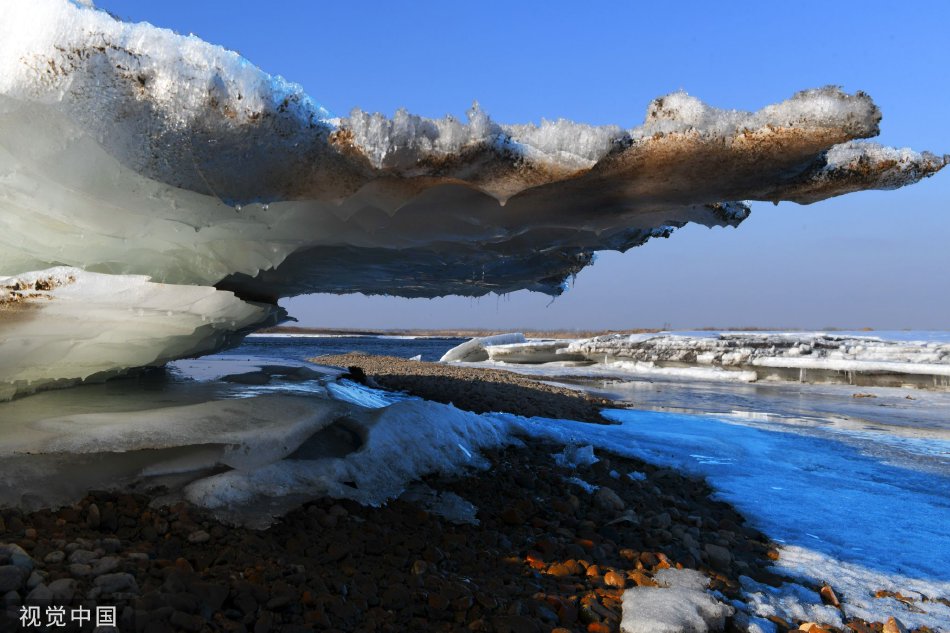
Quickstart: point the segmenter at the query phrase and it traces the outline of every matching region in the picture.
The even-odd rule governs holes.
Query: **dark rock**
[[[181,611],[175,611],[170,618],[171,625],[183,631],[196,632],[200,631],[203,627],[205,623],[205,619],[201,616],[189,614]]]
[[[5,594],[11,591],[16,591],[20,589],[26,579],[26,575],[23,569],[14,565],[4,565],[0,567],[0,594]]]
[[[119,592],[130,593],[138,593],[139,589],[135,579],[132,575],[128,573],[122,572],[118,573],[104,574],[94,579],[95,586],[100,588],[103,593],[115,593]]]
[[[710,564],[716,569],[727,572],[732,561],[732,554],[727,548],[713,544],[706,544],[704,548],[709,559]]]

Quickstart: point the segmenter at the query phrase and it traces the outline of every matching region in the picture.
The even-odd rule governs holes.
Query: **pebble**
[[[69,563],[78,564],[88,564],[98,558],[97,554],[92,551],[84,549],[76,549],[70,553],[68,559]]]
[[[882,633],[908,633],[908,631],[901,621],[894,617],[890,617],[885,623],[883,627]]]
[[[211,538],[209,533],[203,530],[199,530],[191,533],[188,537],[188,542],[195,544],[199,544],[208,542]]]
[[[25,602],[28,604],[42,604],[40,605],[50,604],[54,597],[52,592],[46,585],[41,583],[28,593]]]
[[[840,608],[840,603],[832,587],[828,585],[823,585],[820,590],[820,596],[824,604],[832,606],[836,608]]]
[[[711,565],[718,570],[724,571],[728,570],[732,561],[732,554],[727,548],[714,544],[706,544],[704,548]]]
[[[616,571],[609,571],[604,576],[604,583],[608,586],[623,589],[626,585],[626,580],[624,576]]]
[[[25,578],[25,573],[23,569],[14,565],[4,565],[0,567],[0,594],[5,594],[8,592],[18,590],[22,585]]]
[[[138,593],[139,589],[135,579],[130,573],[118,573],[104,574],[94,579],[94,583],[96,587],[100,588],[103,593],[115,593],[119,592],[130,593]]]
[[[18,545],[12,543],[8,544],[0,544],[0,560],[6,559],[8,563],[20,568],[28,572],[32,571],[34,564],[32,559],[26,551]]]
[[[551,465],[551,449],[537,446],[489,452],[494,467],[484,474],[457,480],[433,479],[431,486],[463,494],[481,509],[479,526],[457,526],[399,500],[379,508],[363,508],[350,501],[317,500],[292,513],[265,532],[225,527],[186,504],[150,508],[148,497],[95,492],[75,506],[50,513],[23,514],[19,533],[0,533],[0,538],[15,539],[27,529],[37,530],[35,545],[20,541],[36,554],[39,584],[29,594],[72,604],[83,597],[117,603],[129,631],[137,630],[132,620],[155,622],[147,631],[272,631],[455,630],[540,633],[588,630],[618,632],[624,587],[653,585],[652,574],[665,567],[713,564],[719,547],[728,555],[728,566],[713,575],[713,587],[735,600],[738,569],[757,579],[764,574],[768,541],[742,526],[742,519],[724,504],[709,501],[706,485],[626,458],[611,457],[612,466],[596,464],[585,472],[585,479],[598,486],[599,496],[566,494],[562,470]],[[609,470],[648,472],[651,485],[612,479]],[[33,562],[25,550],[0,549],[0,567],[12,565],[13,554],[32,570]],[[19,573],[17,590],[0,591],[5,604],[19,604],[28,588]],[[100,511],[100,527],[94,530],[87,524],[92,504]],[[625,511],[643,520],[617,520]]]
[[[57,564],[62,563],[65,559],[65,553],[60,550],[54,550],[46,555],[43,559],[45,563],[50,564]]]
[[[612,512],[620,512],[624,510],[626,506],[625,502],[621,499],[619,495],[610,488],[605,486],[601,486],[594,495],[594,500],[595,504],[605,511]]]

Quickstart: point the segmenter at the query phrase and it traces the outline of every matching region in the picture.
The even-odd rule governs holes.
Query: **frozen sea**
[[[704,475],[722,499],[730,502],[783,548],[778,565],[788,576],[831,585],[846,604],[846,615],[881,621],[894,614],[909,626],[926,625],[937,631],[950,631],[950,391],[781,383],[728,383],[653,376],[591,375],[588,368],[508,366],[556,383],[608,396],[619,403],[605,414],[620,423],[610,426],[584,424],[567,420],[525,419],[488,413],[477,423],[519,430],[525,434],[608,450]],[[238,348],[199,360],[171,363],[166,370],[79,388],[50,391],[0,404],[0,430],[12,437],[33,422],[55,416],[90,412],[127,412],[215,400],[274,394],[321,397],[313,380],[278,379],[259,385],[221,378],[266,367],[308,367],[307,358],[356,351],[435,361],[464,339],[373,336],[253,336]],[[777,590],[747,581],[745,603],[735,605],[754,617],[773,615],[835,624],[841,613],[822,605],[818,595],[794,583]],[[400,397],[355,386],[329,386],[335,398],[382,408]],[[906,340],[949,340],[947,333],[898,332]],[[873,597],[880,590],[901,593],[907,600]],[[760,631],[772,630],[763,620]]]
[[[831,584],[849,603],[849,615],[879,620],[895,614],[906,624],[950,630],[950,608],[932,599],[950,597],[950,393],[924,390],[782,383],[736,384],[636,377],[625,379],[584,376],[584,370],[550,369],[548,380],[611,397],[627,406],[606,413],[618,426],[596,426],[561,420],[529,420],[524,427],[531,434],[595,446],[704,475],[723,498],[736,506],[765,533],[785,546],[780,565],[790,575]],[[460,341],[456,339],[345,337],[299,339],[256,337],[228,354],[281,356],[297,359],[354,350],[433,360]],[[815,596],[792,597],[750,584],[748,591],[760,615],[798,610],[818,620],[834,617]],[[884,339],[950,341],[950,332],[870,332]],[[916,606],[872,595],[882,589],[917,598]],[[539,369],[525,365],[524,370],[538,375]]]

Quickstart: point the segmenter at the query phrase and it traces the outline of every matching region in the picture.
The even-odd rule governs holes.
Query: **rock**
[[[69,562],[75,564],[88,564],[98,558],[97,554],[92,551],[84,549],[75,549],[68,557]]]
[[[496,633],[540,633],[541,630],[539,625],[534,619],[521,615],[508,615],[504,616],[497,616],[490,619]]]
[[[660,529],[666,529],[671,527],[672,523],[672,518],[669,513],[663,512],[653,517],[652,522],[652,526]]]
[[[84,577],[88,576],[92,573],[92,569],[90,565],[86,564],[73,563],[68,566],[68,570],[71,575],[75,577]]]
[[[19,590],[23,583],[26,575],[23,569],[14,565],[4,565],[0,567],[0,593],[5,594],[11,591],[15,591]]]
[[[97,504],[93,503],[88,506],[86,516],[86,524],[89,528],[96,529],[100,526],[101,520],[101,514]]]
[[[714,544],[706,544],[704,548],[709,559],[709,563],[717,570],[724,571],[728,570],[732,560],[731,552],[727,548]]]
[[[62,563],[65,559],[65,552],[58,550],[56,550],[51,552],[44,557],[44,562],[48,564],[58,564]]]
[[[188,542],[195,544],[199,544],[208,542],[211,538],[209,533],[203,530],[199,530],[191,533],[188,537]]]
[[[120,558],[113,556],[107,556],[99,560],[92,566],[91,575],[98,576],[115,571],[120,566]]]
[[[27,588],[31,590],[40,584],[45,581],[45,574],[42,574],[35,569],[30,575],[28,579],[26,584]]]
[[[199,632],[205,624],[205,620],[202,616],[188,614],[181,611],[174,611],[170,619],[170,623],[179,631]]]
[[[76,592],[78,584],[76,580],[69,578],[64,578],[51,582],[48,587],[56,603],[67,604],[72,600]]]
[[[894,617],[889,617],[882,630],[882,633],[908,633],[908,631],[901,621]]]
[[[0,560],[7,559],[9,563],[24,570],[28,573],[33,570],[33,560],[25,550],[16,544],[0,544]]]
[[[41,583],[41,584],[34,588],[26,597],[26,602],[29,604],[35,604],[46,605],[50,604],[54,596],[51,590],[46,585]]]
[[[508,506],[500,515],[500,517],[504,523],[510,526],[515,526],[522,525],[527,520],[516,508]]]
[[[604,583],[608,586],[623,589],[626,584],[626,580],[623,575],[615,571],[609,571],[604,576]]]
[[[824,585],[820,590],[820,596],[824,604],[832,606],[836,608],[840,608],[840,603],[832,587],[828,585]]]
[[[94,581],[95,586],[101,589],[102,593],[115,593],[119,592],[132,593],[138,593],[139,589],[134,577],[128,573],[112,573],[99,576]]]
[[[0,604],[5,607],[19,606],[22,602],[21,597],[18,592],[14,591],[9,591],[3,595],[2,599],[0,599]]]
[[[622,499],[611,489],[605,486],[601,486],[594,495],[594,503],[602,509],[608,512],[621,512],[625,509],[626,505]]]

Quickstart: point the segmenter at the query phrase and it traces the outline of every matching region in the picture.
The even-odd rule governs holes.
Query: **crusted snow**
[[[621,633],[704,633],[708,631],[722,631],[726,617],[733,614],[734,609],[720,601],[706,590],[709,579],[698,571],[686,569],[665,569],[656,574],[657,587],[633,587],[623,593]]]

